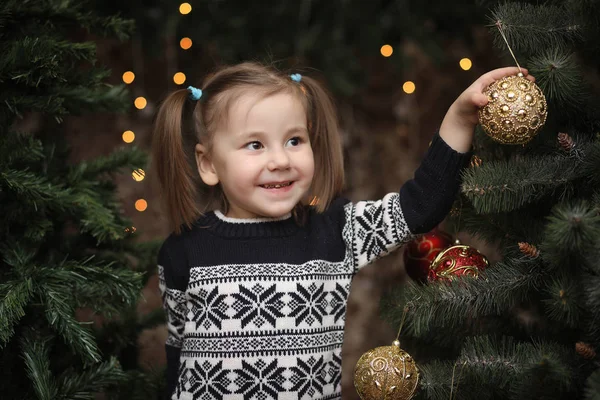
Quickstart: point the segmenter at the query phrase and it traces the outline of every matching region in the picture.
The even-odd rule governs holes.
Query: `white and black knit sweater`
[[[347,299],[352,278],[359,269],[403,244],[416,234],[426,232],[440,222],[448,212],[458,189],[461,170],[469,160],[469,155],[455,152],[437,134],[414,178],[407,182],[398,193],[389,194],[379,201],[351,203],[342,199],[335,200],[326,212],[319,214],[310,209],[306,223],[300,227],[292,217],[277,219],[238,220],[226,218],[219,212],[209,212],[180,235],[170,235],[160,249],[158,265],[164,306],[168,317],[167,364],[167,390],[171,399],[229,399],[233,400],[302,399],[332,399],[341,397],[341,355]]]

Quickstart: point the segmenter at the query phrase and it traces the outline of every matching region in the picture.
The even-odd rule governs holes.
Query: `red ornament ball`
[[[436,228],[428,233],[421,236],[408,243],[405,248],[404,257],[405,267],[408,275],[414,280],[422,282],[426,282],[429,275],[430,265],[438,254],[445,249],[452,245],[453,241],[451,235],[443,231]]]
[[[435,281],[444,280],[449,281],[461,276],[468,276],[479,277],[479,272],[490,266],[487,258],[476,249],[467,245],[457,244],[439,253],[431,264],[429,271],[429,281]]]

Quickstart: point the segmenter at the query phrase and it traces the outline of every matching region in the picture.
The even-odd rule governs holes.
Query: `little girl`
[[[379,201],[350,202],[339,197],[344,181],[342,151],[333,101],[315,79],[295,73],[290,75],[255,63],[245,63],[221,69],[208,77],[200,88],[189,87],[170,94],[159,108],[154,131],[153,156],[173,231],[163,244],[158,257],[158,267],[169,332],[166,344],[168,397],[174,399],[332,399],[341,397],[341,355],[346,307],[351,281],[358,270],[440,223],[449,210],[459,186],[461,169],[467,165],[478,109],[489,101],[481,91],[496,79],[519,72],[514,68],[497,69],[480,77],[451,105],[414,178]],[[192,135],[199,183],[188,159],[184,132]]]

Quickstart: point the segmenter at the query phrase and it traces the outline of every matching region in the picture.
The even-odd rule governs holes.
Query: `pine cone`
[[[482,159],[476,155],[473,155],[470,161],[470,166],[471,168],[480,167],[482,164]]]
[[[573,148],[575,144],[572,138],[566,133],[559,133],[558,136],[558,141],[562,149],[566,151],[566,152],[570,152]]]
[[[578,354],[582,356],[584,358],[590,360],[596,357],[596,353],[593,347],[586,343],[582,342],[577,342],[575,347]]]
[[[526,242],[519,242],[518,245],[521,252],[526,255],[530,257],[534,258],[538,257],[540,252],[539,251],[535,246]]]

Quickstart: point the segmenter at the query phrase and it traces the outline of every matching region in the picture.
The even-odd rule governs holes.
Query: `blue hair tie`
[[[290,75],[291,79],[296,82],[300,82],[302,77],[301,74],[297,73],[295,73]]]
[[[203,93],[201,89],[196,88],[192,86],[188,86],[187,90],[190,92],[189,96],[192,100],[196,101],[200,99]]]

